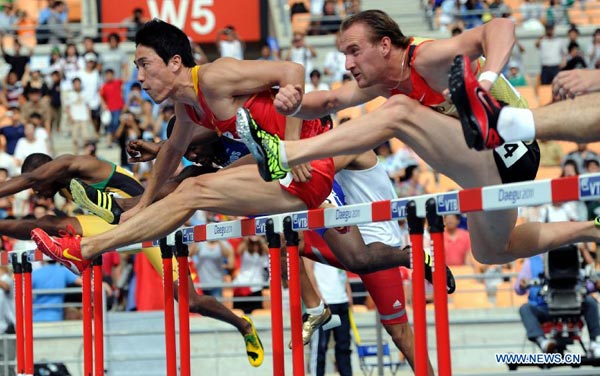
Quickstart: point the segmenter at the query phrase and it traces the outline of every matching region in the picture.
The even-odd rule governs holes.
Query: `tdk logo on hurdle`
[[[267,217],[263,217],[261,218],[256,218],[255,221],[255,231],[256,235],[262,235],[266,234],[266,223],[268,220],[268,218]]]
[[[443,194],[437,196],[437,211],[439,215],[448,214],[452,214],[459,213],[459,209],[458,192],[453,192],[451,193]]]
[[[296,213],[292,214],[292,229],[296,231],[299,230],[305,230],[309,228],[308,225],[308,213],[304,212],[300,213]]]
[[[409,200],[396,200],[398,201],[391,201],[392,219],[398,220],[396,219],[403,219],[407,217],[406,206]]]
[[[592,176],[590,177],[582,177],[580,181],[580,190],[579,194],[581,199],[590,198],[598,198],[600,195],[600,176]]]

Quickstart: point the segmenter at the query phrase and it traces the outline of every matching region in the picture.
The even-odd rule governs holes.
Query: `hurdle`
[[[285,217],[291,231],[295,232],[321,228],[328,228],[364,224],[373,222],[406,219],[408,213],[414,212],[414,217],[422,218],[431,216],[429,223],[433,241],[434,275],[434,289],[444,291],[437,296],[447,303],[445,280],[445,268],[435,268],[436,260],[441,253],[443,260],[443,226],[436,222],[435,216],[483,211],[505,210],[522,206],[531,206],[580,200],[584,201],[600,199],[600,174],[586,174],[578,176],[490,186],[376,202],[351,205],[335,208],[317,209],[202,225],[180,229],[182,236],[182,244],[212,240],[219,240],[258,235],[268,235],[266,230],[273,226],[272,234],[286,233],[283,225]],[[436,313],[436,326],[444,327],[438,334],[438,368],[441,375],[452,375],[448,335],[444,338],[444,331],[448,332],[447,307]],[[283,375],[283,364],[276,358],[283,354],[283,335],[277,334],[277,341],[273,341],[274,351],[273,368],[276,375]],[[427,342],[418,342],[416,346],[417,364],[425,363],[425,372],[419,367],[415,374],[419,376],[427,374]],[[280,275],[274,262],[278,245],[275,240],[278,235],[268,242],[271,258],[271,276]],[[416,220],[416,225],[410,229],[413,248],[422,247],[422,233]],[[416,336],[417,329],[426,328],[425,315],[418,313],[414,306],[413,315]],[[117,250],[124,251],[156,245],[155,241],[134,244]],[[413,286],[424,280],[419,267],[413,269]],[[423,265],[422,252],[413,252],[413,265]],[[41,257],[39,252],[27,252],[28,261]],[[282,320],[276,314],[272,319],[273,331]],[[277,296],[272,296],[273,314],[278,310]],[[417,287],[417,295],[413,295],[413,299],[424,295],[424,291]],[[271,279],[272,293],[277,290],[277,282]]]

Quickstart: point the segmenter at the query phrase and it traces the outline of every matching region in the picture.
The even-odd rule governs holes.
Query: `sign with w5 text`
[[[218,31],[230,25],[234,27],[239,38],[246,41],[259,41],[261,37],[261,27],[260,6],[261,0],[165,0],[102,0],[101,23],[123,23],[130,19],[134,9],[141,8],[145,19],[159,18],[180,28],[194,41],[203,43],[214,42]]]

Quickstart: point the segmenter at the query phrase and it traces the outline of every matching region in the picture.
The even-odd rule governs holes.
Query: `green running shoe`
[[[72,179],[70,183],[70,188],[71,194],[75,203],[89,211],[93,214],[101,218],[109,224],[118,224],[120,217],[123,211],[121,207],[116,203],[111,195],[105,192],[98,190],[79,179]]]
[[[596,217],[594,220],[594,224],[596,227],[600,227],[600,216]]]
[[[265,131],[255,122],[250,113],[246,108],[242,107],[238,109],[236,117],[236,129],[238,134],[246,145],[256,160],[261,177],[267,182],[284,178],[290,170],[283,167],[280,162],[280,138]]]

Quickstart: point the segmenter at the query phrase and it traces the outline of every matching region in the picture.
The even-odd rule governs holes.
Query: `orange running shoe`
[[[77,234],[72,226],[68,225],[66,231],[59,232],[61,237],[57,238],[50,237],[44,230],[37,228],[31,231],[31,238],[36,244],[38,248],[42,253],[65,266],[77,275],[81,275],[83,271],[90,265],[92,261],[84,259],[81,253],[81,236]]]

